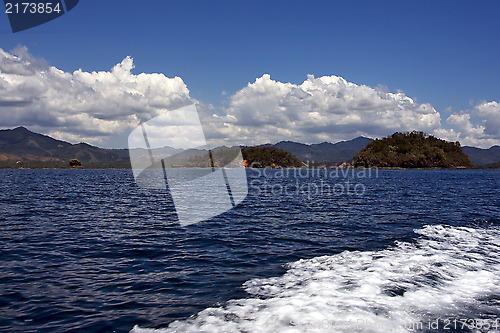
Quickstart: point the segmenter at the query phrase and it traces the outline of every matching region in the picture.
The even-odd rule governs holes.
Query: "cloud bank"
[[[44,60],[33,58],[23,46],[9,53],[0,49],[0,127],[10,128],[22,125],[39,132],[73,142],[83,141],[98,144],[106,142],[109,138],[131,130],[141,122],[148,120],[168,110],[172,110],[192,103],[197,103],[208,138],[223,144],[242,144],[247,145],[290,140],[307,143],[332,142],[351,139],[358,136],[381,137],[389,135],[396,131],[420,130],[448,140],[459,140],[462,144],[487,147],[500,143],[500,104],[494,101],[482,102],[471,109],[452,113],[443,123],[441,116],[430,104],[419,104],[403,93],[392,93],[380,88],[354,84],[338,76],[308,77],[302,84],[285,83],[273,80],[267,73],[228,98],[227,107],[214,114],[213,107],[190,98],[187,86],[180,77],[169,78],[162,74],[132,74],[133,59],[128,57],[108,71],[86,72],[79,70],[69,73],[48,65]]]
[[[316,78],[311,75],[300,85],[274,81],[267,73],[229,98],[229,106],[226,110],[227,115],[220,118],[224,123],[223,131],[228,138],[261,143],[279,141],[287,138],[306,143],[351,139],[358,136],[381,137],[397,131],[405,131],[417,129],[431,133],[440,128],[441,124],[440,114],[429,104],[418,104],[402,93],[392,93],[362,85],[357,85],[337,76],[325,76]]]
[[[500,145],[500,104],[494,101],[490,102],[483,101],[477,105],[472,109],[452,114],[446,119],[446,123],[456,127],[448,130],[440,129],[436,133],[449,140],[460,141],[463,145],[467,145],[485,148],[488,148],[494,145]],[[480,118],[480,123],[475,125],[471,121],[472,117]]]
[[[12,54],[0,49],[0,108],[1,120],[0,126],[8,128],[22,125],[60,139],[76,142],[83,141],[97,144],[101,143],[113,135],[117,135],[128,129],[134,128],[141,122],[149,119],[167,110],[176,108],[192,103],[187,87],[180,77],[169,78],[162,74],[143,74],[135,75],[130,72],[134,67],[132,58],[127,57],[109,71],[87,72],[80,70],[68,73],[48,65],[43,61],[33,58],[24,47],[16,49]]]

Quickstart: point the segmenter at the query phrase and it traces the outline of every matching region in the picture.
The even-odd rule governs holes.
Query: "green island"
[[[232,163],[236,158],[240,151],[240,147],[227,148],[223,147],[216,148],[209,153],[205,151],[195,156],[185,157],[183,153],[167,158],[165,163],[168,167],[179,168],[191,167],[198,168],[208,168],[212,166],[217,167],[232,167],[269,168],[296,168],[306,166],[298,158],[291,153],[279,148],[268,146],[254,146],[252,147],[242,147],[241,152],[243,161],[243,165],[233,165]]]
[[[307,166],[302,162],[293,154],[284,150],[270,146],[256,146],[254,147],[246,147],[242,148],[242,155],[246,167],[261,168],[271,167],[269,168],[285,167],[290,168],[295,167],[295,168]]]
[[[354,157],[353,163],[355,167],[372,167],[395,168],[472,168],[473,166],[468,156],[462,152],[462,148],[459,142],[449,142],[424,133],[419,131],[402,133],[397,132],[390,136],[382,139],[377,139],[371,142]]]

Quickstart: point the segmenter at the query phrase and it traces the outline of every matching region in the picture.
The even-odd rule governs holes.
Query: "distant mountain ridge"
[[[78,158],[84,165],[105,166],[122,166],[129,164],[128,159],[105,149],[93,146],[86,143],[73,144],[44,135],[32,132],[24,127],[18,127],[11,130],[0,130],[0,162],[3,166],[7,166],[14,162],[18,164],[29,166],[64,166],[68,164],[70,159]]]
[[[466,146],[462,147],[463,152],[468,155],[473,165],[478,166],[484,166],[497,163],[500,163],[500,146],[495,145],[488,149],[483,149],[474,147]]]
[[[336,143],[325,142],[317,144],[309,144],[311,145],[289,141],[282,141],[273,145],[269,144],[271,146],[287,151],[291,153],[304,162],[333,162],[340,163],[346,161],[351,161],[355,155],[373,140],[365,137],[360,137],[347,141],[343,141]]]
[[[104,149],[84,143],[72,144],[68,142],[55,139],[49,136],[33,132],[24,127],[18,127],[14,129],[0,130],[0,167],[65,167],[69,164],[69,160],[75,158],[80,160],[84,167],[130,168],[129,152],[128,148],[118,149]],[[291,141],[282,141],[275,144],[268,144],[260,146],[271,146],[291,153],[304,162],[328,162],[336,164],[346,161],[352,161],[355,155],[374,140],[364,137],[359,137],[351,140],[334,143],[305,144]],[[500,161],[500,147],[496,146],[486,149],[464,146],[463,151],[475,166],[483,166],[490,165],[494,168]],[[196,156],[204,153],[196,150],[183,150],[167,147],[152,149],[153,155],[177,154],[181,153],[185,156]],[[146,149],[136,148],[134,154],[136,156],[145,156],[150,154]]]

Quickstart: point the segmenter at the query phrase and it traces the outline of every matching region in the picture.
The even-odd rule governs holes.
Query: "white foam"
[[[416,231],[420,236],[416,243],[398,243],[392,248],[380,251],[348,252],[298,261],[289,265],[289,269],[283,276],[249,281],[244,285],[251,298],[232,300],[222,307],[205,309],[192,318],[171,323],[168,328],[156,330],[134,327],[131,332],[136,333],[190,332],[402,332],[411,332],[422,325],[423,329],[440,317],[443,319],[452,316],[456,318],[478,319],[480,314],[490,313],[489,322],[500,317],[500,310],[488,301],[489,297],[500,295],[500,228],[479,229],[438,225],[425,227]],[[439,328],[444,329],[445,321],[438,321]]]

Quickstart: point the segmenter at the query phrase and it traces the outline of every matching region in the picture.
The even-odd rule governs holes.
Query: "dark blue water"
[[[384,253],[401,242],[415,244],[421,241],[426,227],[436,225],[454,228],[466,227],[488,236],[495,233],[500,223],[500,172],[472,170],[440,171],[379,171],[370,175],[366,172],[343,175],[330,170],[309,174],[278,170],[248,171],[250,192],[244,203],[231,211],[207,221],[186,227],[178,226],[171,198],[166,192],[141,189],[136,186],[130,170],[0,170],[0,332],[129,332],[134,326],[162,328],[177,320],[183,323],[185,319],[209,307],[224,307],[228,300],[250,298],[249,285],[258,278],[288,276],[291,268],[285,264],[327,255],[336,260],[346,253]],[[496,291],[485,287],[478,306],[466,313],[477,316],[500,316],[492,307],[500,298]],[[489,262],[489,270],[499,268],[500,260],[478,252],[477,261]],[[497,238],[485,240],[479,234],[465,243],[476,241],[495,247],[498,243]],[[460,237],[462,229],[451,229],[449,238]],[[434,245],[417,245],[423,248],[442,246],[442,238]],[[406,251],[399,248],[390,254],[396,256]],[[454,292],[460,293],[460,287],[455,287]]]

